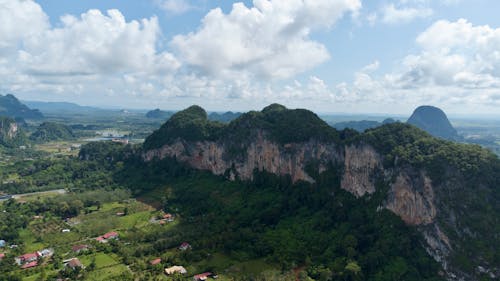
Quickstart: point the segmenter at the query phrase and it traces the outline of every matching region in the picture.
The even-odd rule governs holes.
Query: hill
[[[0,116],[6,116],[14,118],[33,119],[39,119],[43,118],[43,114],[39,110],[35,109],[31,109],[27,106],[19,101],[14,95],[8,94],[4,96],[0,95]]]
[[[457,132],[453,127],[447,117],[445,113],[440,109],[436,107],[430,106],[419,106],[413,113],[410,117],[407,122],[408,123],[417,127],[427,132],[433,136],[449,140],[459,140],[460,138]]]
[[[325,219],[325,215],[317,217],[307,212],[314,208],[328,208],[329,204],[349,204],[348,210],[341,207],[332,213],[340,212],[350,219],[336,218],[324,231],[337,232],[343,223],[348,228],[361,217],[367,218],[363,226],[388,229],[394,227],[383,223],[377,226],[376,219],[368,217],[384,210],[393,214],[410,229],[405,235],[411,236],[411,230],[417,231],[420,238],[412,242],[414,250],[423,249],[439,262],[448,279],[459,277],[468,280],[478,280],[499,273],[500,256],[496,249],[500,248],[500,200],[498,189],[500,185],[500,160],[492,153],[478,146],[455,143],[435,138],[423,131],[407,124],[397,123],[387,124],[360,134],[349,130],[338,131],[328,125],[312,112],[301,109],[291,110],[275,103],[261,110],[245,113],[228,124],[210,121],[202,108],[193,106],[174,115],[145,141],[141,158],[148,170],[146,179],[178,177],[185,168],[209,172],[231,180],[248,181],[258,186],[275,186],[279,190],[267,196],[280,198],[279,192],[292,193],[303,188],[306,194],[324,199],[309,205],[305,194],[285,198],[289,204],[270,211],[259,219],[267,221],[262,227],[266,229],[285,224],[293,230],[299,224],[319,228],[312,221],[301,219],[290,210],[302,211],[312,216],[310,220]],[[389,231],[368,241],[365,232],[354,235],[358,246],[364,244],[363,254],[353,255],[337,253],[337,257],[342,256],[347,260],[356,260],[367,280],[388,280],[374,278],[381,266],[406,268],[396,279],[421,280],[429,278],[431,272],[408,266],[417,262],[399,250],[394,264],[376,265],[366,260],[374,257],[370,251],[384,252],[376,246],[386,237],[394,234]],[[318,244],[298,242],[311,237],[285,232],[268,235],[286,235],[288,243],[280,247],[290,251],[290,263],[302,264],[306,261],[298,253],[308,253]],[[333,269],[335,265],[327,265],[328,256],[317,256],[312,263]],[[192,202],[194,193],[209,192],[200,187],[187,193]],[[363,215],[357,212],[357,205],[371,210]],[[206,208],[219,208],[214,197]],[[201,211],[198,203],[186,212]],[[342,191],[351,194],[353,201],[341,195]],[[259,204],[281,206],[277,201]],[[218,236],[230,235],[222,230],[218,230]],[[247,210],[250,221],[255,211]],[[244,235],[238,227],[232,229],[240,235]],[[173,190],[182,198],[183,190]],[[185,207],[190,205],[188,200],[181,200]],[[349,264],[338,261],[343,268]],[[179,163],[186,168],[177,167],[174,163]],[[289,200],[301,202],[295,205]],[[478,266],[485,270],[479,273]],[[225,193],[218,189],[213,192]],[[128,177],[135,172],[130,170]],[[290,237],[298,240],[288,241]],[[279,251],[279,247],[270,251]]]
[[[170,118],[174,113],[169,111],[163,111],[159,109],[154,109],[156,110],[152,110],[146,113],[146,117],[148,118],[155,119],[161,119],[166,120]]]
[[[44,142],[62,140],[70,140],[76,138],[71,128],[65,125],[57,123],[51,122],[43,122],[30,136],[30,140],[37,142]]]

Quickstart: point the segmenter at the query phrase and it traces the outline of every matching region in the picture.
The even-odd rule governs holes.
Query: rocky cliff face
[[[265,171],[279,175],[290,175],[293,182],[301,181],[314,182],[313,178],[306,171],[306,165],[312,162],[317,163],[320,172],[326,170],[329,163],[339,164],[343,169],[340,187],[358,197],[373,194],[376,190],[375,183],[377,179],[383,179],[389,182],[389,190],[383,207],[398,215],[406,224],[415,226],[422,232],[427,243],[426,248],[430,254],[447,269],[446,257],[450,254],[452,246],[448,238],[441,230],[436,222],[437,209],[435,205],[435,197],[433,183],[424,172],[407,167],[384,169],[382,158],[372,146],[364,144],[340,146],[332,143],[328,144],[312,140],[304,143],[292,143],[281,145],[267,139],[265,133],[261,131],[257,135],[256,139],[250,143],[246,149],[245,157],[240,159],[228,157],[229,147],[225,143],[206,141],[188,142],[181,139],[157,149],[148,150],[142,155],[145,161],[174,157],[179,161],[187,164],[196,169],[209,171],[216,175],[228,175],[228,179],[252,180],[254,169]]]
[[[319,170],[324,171],[330,162],[337,163],[343,161],[342,151],[334,144],[323,144],[313,141],[305,143],[292,143],[281,146],[269,140],[265,137],[265,133],[258,132],[256,139],[248,145],[245,155],[245,159],[238,161],[225,156],[229,153],[227,145],[221,142],[211,142],[207,141],[195,142],[186,142],[179,139],[170,145],[165,145],[161,148],[148,151],[142,156],[147,162],[155,158],[161,159],[167,157],[173,157],[182,162],[187,163],[192,167],[201,170],[207,170],[216,175],[222,175],[229,172],[231,179],[239,178],[243,180],[252,180],[254,170],[265,171],[279,175],[290,175],[293,182],[301,181],[314,182],[314,180],[306,171],[306,165],[312,161],[319,163]]]
[[[335,144],[326,144],[312,140],[305,143],[292,143],[281,145],[269,140],[263,132],[259,132],[255,140],[251,142],[246,149],[245,158],[238,160],[227,156],[229,147],[225,143],[208,141],[188,142],[179,139],[171,144],[145,152],[143,156],[145,161],[170,157],[187,164],[196,169],[209,171],[216,175],[228,175],[231,180],[238,178],[244,180],[253,180],[253,170],[265,171],[279,175],[290,175],[293,182],[301,181],[314,182],[313,178],[307,172],[306,166],[310,163],[316,163],[320,172],[326,170],[329,163],[339,164],[344,167],[340,187],[358,197],[376,192],[375,181],[381,177],[390,178],[395,172],[391,170],[384,170],[380,155],[370,145],[351,145],[339,147]],[[399,216],[409,225],[425,225],[433,223],[436,213],[436,208],[434,204],[434,192],[430,179],[421,172],[407,170],[399,173],[395,181],[391,184],[385,207]]]
[[[13,119],[2,117],[0,117],[0,144],[7,145],[11,143],[16,137],[18,137],[19,132],[19,128],[17,124]]]

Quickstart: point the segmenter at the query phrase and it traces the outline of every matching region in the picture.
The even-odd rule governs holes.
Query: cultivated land
[[[120,278],[134,274],[141,276],[142,280],[180,280],[163,274],[163,269],[181,263],[187,270],[186,278],[209,270],[219,273],[218,280],[235,280],[234,276],[245,275],[256,275],[264,271],[270,271],[266,274],[283,276],[275,268],[263,259],[243,262],[238,262],[225,254],[207,252],[206,256],[193,263],[182,263],[183,256],[190,254],[190,250],[182,251],[177,248],[179,243],[169,242],[172,246],[160,246],[165,249],[158,251],[153,248],[159,241],[150,237],[168,237],[174,235],[178,237],[183,237],[175,230],[183,218],[176,215],[172,222],[163,219],[164,212],[151,206],[160,204],[156,199],[169,188],[165,188],[146,194],[142,198],[152,205],[131,198],[105,203],[99,206],[90,206],[85,208],[76,216],[69,218],[64,218],[55,216],[49,212],[36,215],[31,218],[26,228],[19,230],[21,244],[17,246],[23,250],[15,249],[6,249],[5,254],[9,257],[50,248],[56,253],[50,258],[39,259],[39,266],[29,269],[21,269],[16,266],[11,272],[22,276],[22,280],[40,280],[41,276],[56,276],[64,265],[63,261],[73,258],[78,258],[86,269],[79,280],[120,280]],[[30,195],[30,202],[34,200],[43,201],[50,193],[51,199],[58,200],[58,191],[40,192],[37,196]],[[110,239],[105,243],[96,242],[96,237],[112,231],[119,233],[119,239]],[[89,250],[77,253],[71,249],[76,245],[88,245]],[[152,266],[148,263],[157,258],[162,258],[161,264]],[[16,201],[28,198],[24,196],[17,196]],[[151,249],[146,251],[151,253],[144,253],[144,249]]]

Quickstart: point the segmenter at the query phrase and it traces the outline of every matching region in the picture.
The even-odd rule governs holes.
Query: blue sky
[[[210,110],[242,110],[259,109],[272,102],[278,102],[293,108],[300,107],[324,113],[370,113],[409,114],[417,105],[428,104],[438,106],[453,114],[498,114],[500,106],[500,19],[495,12],[500,10],[500,2],[492,0],[394,0],[372,1],[350,0],[272,0],[237,1],[213,0],[74,0],[70,1],[42,0],[0,0],[0,91],[13,93],[25,100],[71,101],[86,105],[137,108],[179,109],[196,103]]]

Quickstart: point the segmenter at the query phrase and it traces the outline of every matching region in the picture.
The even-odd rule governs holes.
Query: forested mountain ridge
[[[371,199],[383,188],[383,196],[379,207],[394,212],[408,225],[414,226],[422,233],[426,243],[425,248],[445,269],[449,279],[459,276],[472,280],[479,279],[478,268],[484,269],[492,276],[498,276],[500,256],[496,249],[500,248],[499,229],[500,200],[498,190],[500,183],[500,160],[494,155],[478,146],[459,144],[437,139],[410,125],[399,123],[385,125],[360,134],[351,130],[337,131],[329,126],[312,112],[305,110],[290,110],[276,103],[259,112],[248,112],[226,125],[208,120],[206,112],[202,108],[194,106],[177,113],[158,130],[148,137],[144,145],[143,160],[148,161],[170,158],[200,170],[207,170],[216,175],[223,175],[230,179],[253,180],[256,171],[267,172],[281,176],[289,176],[292,182],[304,181],[314,184],[322,174],[332,169],[340,171],[340,187],[359,198]]]
[[[13,118],[35,119],[39,119],[43,118],[43,114],[39,110],[35,109],[31,109],[27,106],[19,101],[14,95],[8,94],[4,96],[0,95],[0,116],[7,116]]]

